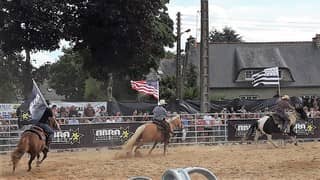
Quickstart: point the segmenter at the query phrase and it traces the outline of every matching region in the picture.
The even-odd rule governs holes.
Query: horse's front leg
[[[257,146],[258,142],[259,137],[263,134],[258,130],[256,130],[256,133],[254,138],[254,142]]]
[[[156,146],[158,142],[156,141],[155,141],[152,147],[149,151],[148,154],[150,155],[153,150]]]
[[[278,148],[278,147],[272,140],[272,135],[268,134],[265,136],[267,136],[267,140],[276,148]]]
[[[166,142],[164,142],[164,154],[163,155],[165,156],[167,151],[167,147],[168,143]]]
[[[140,142],[136,144],[137,145],[133,148],[133,152],[134,156],[142,156],[139,150],[138,152],[138,150],[143,144],[143,143],[141,140]]]
[[[290,133],[287,135],[289,135],[291,139],[294,144],[294,145],[298,146],[298,142],[296,138],[297,134],[296,133],[293,129],[294,129],[294,126],[291,126],[290,129]]]

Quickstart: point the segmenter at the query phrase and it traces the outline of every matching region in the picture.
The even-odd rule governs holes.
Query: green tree
[[[1,83],[0,90],[0,102],[4,103],[5,102],[9,103],[12,102],[17,102],[18,100],[17,98],[22,95],[21,92],[22,88],[22,84],[21,82],[22,76],[21,69],[23,61],[22,62],[23,58],[20,54],[16,55],[15,54],[4,56],[0,50],[0,85]]]
[[[186,72],[185,83],[184,81],[185,86],[184,93],[184,98],[187,99],[194,99],[198,97],[199,97],[199,89],[197,83],[197,78],[198,78],[197,74],[198,74],[196,70],[196,66],[192,64],[190,64]]]
[[[175,99],[176,95],[176,80],[175,76],[167,76],[163,78],[162,78],[160,82],[160,95],[161,99]]]
[[[109,73],[113,73],[113,78],[116,79],[120,76],[141,77],[149,71],[150,67],[157,67],[160,57],[164,57],[165,53],[164,46],[168,46],[172,47],[175,40],[173,33],[173,22],[168,15],[166,4],[170,1],[166,0],[111,0],[107,1],[103,0],[82,1],[76,0],[65,0],[68,5],[65,19],[68,19],[65,29],[68,39],[75,43],[75,48],[85,48],[89,50],[93,59],[85,59],[84,65],[89,71],[91,76],[99,80],[106,81]]]
[[[49,80],[51,64],[49,63],[47,63],[43,65],[38,68],[34,68],[34,69],[32,73],[33,78],[34,78],[37,83],[42,84],[46,79]]]
[[[83,100],[85,89],[85,83],[87,78],[87,74],[83,71],[82,67],[83,57],[79,52],[75,52],[70,49],[66,49],[68,50],[64,50],[64,54],[59,61],[51,65],[50,70],[50,77],[49,84],[51,88],[55,89],[57,94],[64,95],[67,100],[72,100],[76,101]]]
[[[58,48],[58,44],[63,35],[62,32],[64,25],[61,21],[61,17],[65,4],[60,3],[64,1],[54,0],[2,0],[0,4],[0,30],[1,48],[5,54],[12,54],[19,53],[24,50],[26,54],[26,60],[23,67],[24,77],[23,84],[24,82],[24,96],[27,96],[31,88],[31,73],[32,67],[30,61],[30,54],[32,51],[43,50],[53,50]]]
[[[103,83],[98,81],[95,79],[91,77],[90,77],[86,80],[85,85],[84,99],[90,101],[106,101],[107,97],[107,90],[106,88],[102,88],[104,87]]]
[[[209,41],[212,42],[243,42],[242,37],[238,34],[237,34],[235,30],[234,30],[230,27],[224,27],[222,31],[223,32],[221,32],[216,29],[213,29],[215,30],[209,32]]]

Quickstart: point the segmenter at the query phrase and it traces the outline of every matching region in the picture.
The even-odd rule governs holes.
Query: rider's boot
[[[289,125],[288,121],[284,121],[283,125],[282,129],[283,127],[283,132],[285,133],[289,133]]]

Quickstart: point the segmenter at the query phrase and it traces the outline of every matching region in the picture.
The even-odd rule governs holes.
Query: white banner
[[[0,104],[0,115],[1,117],[6,119],[10,118],[14,118],[11,116],[16,113],[17,106],[18,108],[20,104]]]

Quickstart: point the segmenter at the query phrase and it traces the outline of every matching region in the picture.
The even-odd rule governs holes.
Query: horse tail
[[[251,136],[252,136],[254,132],[258,127],[258,120],[254,120],[254,123],[251,125],[246,134],[243,138],[242,141],[248,140],[247,139]]]
[[[135,132],[133,136],[126,142],[127,143],[123,145],[123,149],[126,150],[132,149],[132,148],[136,142],[137,140],[143,132],[146,126],[147,125],[143,125],[139,127],[138,127]]]
[[[24,154],[24,153],[28,151],[28,138],[26,137],[22,137],[19,142],[16,149],[13,151],[11,155],[11,159],[13,164],[13,172],[14,172],[17,165],[19,161]]]

